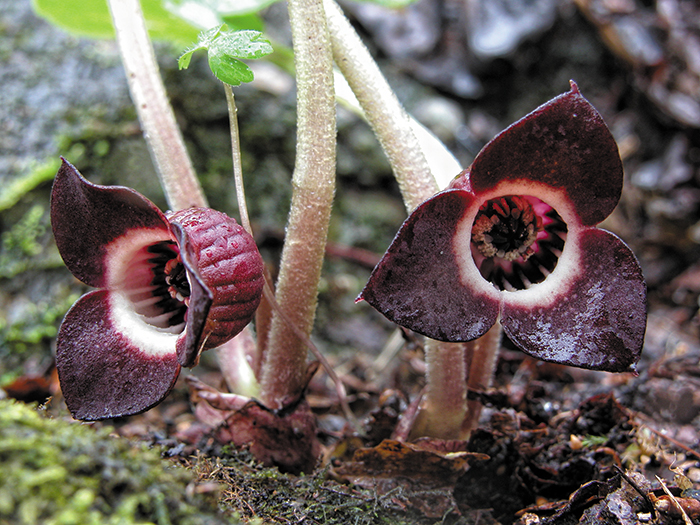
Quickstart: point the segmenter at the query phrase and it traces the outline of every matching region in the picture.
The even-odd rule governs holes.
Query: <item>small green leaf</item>
[[[219,25],[219,26],[200,32],[198,36],[198,40],[196,44],[188,48],[178,59],[178,66],[180,70],[187,69],[191,61],[192,54],[201,49],[208,49],[223,27],[223,25]]]
[[[209,54],[214,53],[218,55],[224,55],[239,59],[259,59],[273,52],[271,44],[267,40],[263,38],[261,32],[251,30],[229,31],[222,30],[217,37],[212,42],[209,48]]]
[[[215,76],[223,82],[233,86],[237,86],[244,82],[250,82],[254,78],[252,70],[239,59],[259,59],[273,52],[271,44],[263,37],[261,32],[252,30],[242,30],[236,31],[230,30],[225,23],[224,25],[200,33],[197,44],[185,51],[178,61],[179,68],[184,69],[188,67],[193,53],[200,49],[207,49],[210,68]]]
[[[207,30],[200,32],[198,36],[198,42],[197,44],[198,48],[207,48],[219,35],[222,30],[226,30],[227,28],[225,24],[222,24]]]
[[[178,59],[178,69],[181,70],[188,68],[191,61],[191,57],[198,48],[193,48],[184,52]]]
[[[209,64],[212,71],[217,78],[223,82],[233,86],[239,86],[241,83],[253,81],[254,77],[252,70],[246,64],[227,55],[214,55],[209,53]]]

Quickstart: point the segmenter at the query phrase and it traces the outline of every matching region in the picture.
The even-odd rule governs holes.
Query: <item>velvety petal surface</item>
[[[173,232],[178,240],[182,260],[187,270],[191,289],[187,314],[187,324],[184,334],[178,339],[177,348],[179,362],[184,366],[192,366],[202,350],[218,346],[234,337],[250,322],[260,302],[264,283],[262,258],[252,237],[233,219],[218,211],[202,208],[192,208],[175,213],[170,217]]]
[[[629,371],[640,358],[646,325],[646,287],[639,264],[631,251],[619,238],[604,230],[589,228],[578,233],[576,263],[578,271],[567,273],[569,277],[558,284],[555,300],[543,306],[544,301],[537,301],[537,286],[521,292],[503,293],[502,325],[509,338],[524,352],[539,359],[585,368],[615,372]],[[554,279],[558,269],[547,279]],[[527,296],[527,301],[519,300]]]
[[[57,338],[56,364],[63,394],[68,407],[75,418],[83,420],[95,420],[135,414],[147,410],[161,401],[173,387],[180,371],[175,352],[175,335],[161,332],[145,324],[130,309],[128,302],[117,294],[101,290],[84,295],[66,314]]]
[[[477,195],[489,192],[501,184],[505,185],[502,194],[510,193],[529,194],[547,200],[541,189],[563,191],[584,226],[591,226],[599,223],[612,212],[620,198],[623,181],[622,165],[615,141],[599,113],[580,93],[573,81],[571,91],[553,99],[507,128],[484,147],[472,164],[469,176],[472,190]],[[517,191],[507,187],[515,186]]]
[[[420,205],[405,221],[385,255],[372,273],[359,299],[363,299],[395,323],[435,339],[447,341],[468,341],[483,335],[495,322],[498,316],[499,306],[498,296],[494,288],[489,285],[490,294],[462,283],[454,249],[454,238],[457,227],[473,200],[471,193],[460,190],[449,190],[438,194]]]
[[[107,287],[110,276],[120,271],[109,270],[110,266],[127,266],[129,261],[110,260],[124,254],[126,258],[139,247],[171,238],[168,222],[158,208],[147,199],[132,189],[124,187],[95,185],[85,180],[71,164],[64,160],[53,183],[51,199],[51,220],[54,236],[60,253],[66,265],[73,275],[85,283],[95,287]]]

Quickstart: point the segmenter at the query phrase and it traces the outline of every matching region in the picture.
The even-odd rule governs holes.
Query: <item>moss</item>
[[[36,161],[30,169],[10,182],[0,189],[0,211],[7,210],[16,204],[32,190],[43,183],[52,180],[61,163],[59,157],[52,157],[42,162]]]
[[[198,474],[201,481],[220,483],[225,487],[221,495],[221,504],[250,524],[307,523],[330,525],[414,525],[431,524],[436,521],[423,518],[400,502],[400,495],[393,492],[381,495],[374,491],[341,484],[329,479],[329,471],[322,469],[310,475],[297,476],[281,473],[275,468],[262,467],[247,451],[238,451],[227,447],[223,457],[216,458],[200,455],[195,458],[191,467]]]
[[[0,278],[9,279],[29,269],[45,269],[60,266],[62,262],[57,252],[50,253],[45,249],[49,235],[49,221],[47,209],[41,204],[35,204],[8,230],[1,233],[0,240]]]
[[[88,524],[175,524],[224,523],[213,502],[196,493],[194,476],[188,470],[162,459],[157,451],[113,436],[108,428],[96,430],[92,427],[45,417],[24,404],[0,400],[0,493],[0,524],[26,524],[43,523],[49,525]]]

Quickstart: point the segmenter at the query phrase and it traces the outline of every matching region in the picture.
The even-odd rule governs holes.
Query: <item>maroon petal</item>
[[[473,162],[469,176],[474,193],[478,195],[489,192],[502,184],[497,193],[531,194],[539,197],[543,189],[561,190],[571,202],[583,225],[591,226],[599,223],[612,212],[620,198],[623,181],[622,165],[616,143],[599,113],[580,93],[573,81],[571,91],[553,99],[510,126],[486,145]]]
[[[174,386],[180,370],[175,351],[176,335],[160,332],[142,321],[131,310],[129,302],[118,294],[105,291],[94,291],[82,297],[68,312],[61,326],[57,339],[56,364],[63,394],[69,409],[75,418],[83,420],[95,420],[130,415],[145,411],[160,402]]]
[[[460,190],[448,190],[436,195],[419,206],[404,223],[388,250],[373,272],[359,299],[364,299],[393,322],[435,339],[447,341],[468,341],[483,335],[495,322],[498,315],[499,303],[496,289],[481,278],[477,281],[462,279],[458,259],[471,258],[468,235],[464,246],[468,253],[459,253],[459,243],[455,243],[456,232],[473,199],[470,193]]]
[[[585,368],[617,372],[633,370],[642,350],[646,323],[646,287],[639,264],[631,251],[619,238],[604,230],[589,228],[577,233],[576,237],[567,239],[568,250],[576,250],[570,261],[561,260],[559,265],[543,284],[524,291],[503,294],[504,300],[502,323],[506,333],[516,345],[529,355],[544,360]],[[566,272],[564,265],[576,267],[576,271],[566,273],[567,278],[560,280],[558,272]],[[553,293],[548,297],[540,297],[542,289]]]
[[[109,187],[92,184],[83,178],[77,170],[64,159],[53,184],[51,200],[51,219],[54,236],[60,253],[70,271],[83,282],[94,287],[104,287],[108,285],[110,276],[109,266],[115,261],[110,260],[112,256],[119,257],[134,251],[124,247],[146,246],[155,242],[171,239],[168,222],[158,208],[147,199],[132,189],[117,186]]]
[[[220,212],[206,208],[192,208],[175,213],[170,218],[173,232],[179,243],[181,258],[187,270],[191,289],[187,314],[187,327],[177,343],[178,360],[184,366],[192,366],[202,350],[218,346],[234,337],[250,322],[261,300],[263,284],[263,262],[253,238],[235,220]]]

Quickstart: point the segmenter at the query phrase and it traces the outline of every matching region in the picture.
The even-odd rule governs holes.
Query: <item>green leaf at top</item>
[[[180,70],[188,68],[193,54],[200,49],[207,50],[224,26],[220,25],[213,28],[199,33],[197,39],[197,43],[187,49],[178,59],[178,66]]]
[[[246,64],[227,55],[214,55],[210,53],[208,58],[210,67],[215,76],[221,81],[232,86],[238,86],[244,82],[250,82],[254,79],[254,75],[252,71]]]
[[[106,0],[32,0],[35,12],[53,24],[75,35],[93,38],[114,38],[115,34]],[[195,39],[198,31],[194,26],[173,14],[163,6],[162,0],[141,0],[141,5],[150,35],[153,39],[169,41],[181,46]]]
[[[249,30],[229,31],[222,30],[213,40],[209,48],[209,54],[223,55],[241,59],[258,59],[270,54],[273,50],[269,41],[263,38],[262,33],[258,31]]]
[[[179,58],[178,63],[180,70],[188,67],[193,53],[200,49],[207,49],[210,69],[218,79],[233,86],[237,86],[244,82],[249,82],[253,80],[253,72],[240,59],[259,59],[273,52],[270,42],[263,38],[261,31],[245,30],[233,31],[224,25],[200,33],[197,44],[191,47]]]

